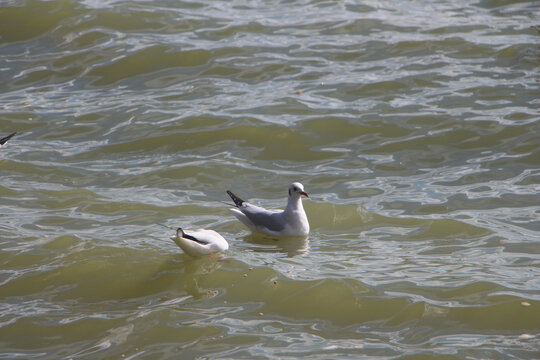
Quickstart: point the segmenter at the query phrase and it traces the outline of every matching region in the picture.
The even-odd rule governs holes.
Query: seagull
[[[17,133],[15,132],[13,132],[13,133],[4,137],[0,139],[0,147],[2,146],[11,138]]]
[[[236,208],[228,209],[232,214],[252,231],[269,235],[281,237],[304,236],[308,235],[310,228],[308,220],[302,204],[301,196],[310,197],[304,190],[304,186],[300,182],[295,182],[290,185],[288,192],[289,196],[287,205],[285,210],[268,210],[249,203],[243,200],[227,189],[227,193],[231,198],[235,204]]]
[[[227,250],[229,246],[226,240],[218,233],[216,231],[203,229],[189,231],[189,234],[185,232],[182,228],[178,228],[175,236],[171,238],[184,252],[194,257],[209,255],[213,253]]]

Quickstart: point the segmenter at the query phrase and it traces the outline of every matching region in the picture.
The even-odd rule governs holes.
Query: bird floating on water
[[[12,133],[0,139],[0,147],[2,146],[17,133],[15,132]]]
[[[171,238],[184,252],[194,257],[197,257],[227,250],[229,246],[227,242],[220,234],[213,230],[201,229],[190,231],[187,234],[182,228],[178,228],[175,236]]]
[[[254,232],[281,237],[304,236],[308,235],[310,228],[308,220],[302,204],[302,196],[310,197],[304,190],[304,186],[300,182],[295,182],[290,185],[288,192],[289,194],[287,205],[285,210],[269,210],[249,203],[243,200],[227,189],[227,193],[233,201],[236,207],[229,210],[234,216]]]

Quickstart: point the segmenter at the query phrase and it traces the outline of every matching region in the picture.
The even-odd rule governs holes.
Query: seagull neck
[[[289,198],[285,211],[286,212],[292,211],[296,211],[302,209],[303,209],[302,201],[300,197],[292,198],[293,197]]]

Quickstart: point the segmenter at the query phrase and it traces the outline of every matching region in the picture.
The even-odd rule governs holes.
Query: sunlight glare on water
[[[272,3],[257,1],[9,1],[0,6],[0,137],[17,132],[0,150],[0,359],[172,359],[180,358],[281,359],[305,357],[316,359],[370,358],[529,359],[540,358],[539,240],[540,236],[539,9],[537,2],[493,0],[465,1],[305,1]],[[284,208],[291,182],[301,181],[310,197],[303,202],[312,228],[308,238],[273,239],[251,233],[228,212],[226,189],[264,208]],[[190,258],[169,239],[179,225],[185,229],[206,228],[221,232],[231,247],[222,256]]]

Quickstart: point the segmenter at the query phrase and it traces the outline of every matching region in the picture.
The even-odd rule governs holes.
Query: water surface
[[[308,358],[455,359],[530,359],[540,357],[540,255],[540,124],[538,92],[540,56],[537,1],[283,1],[279,3],[210,1],[16,1],[5,1],[0,8],[0,135],[19,132],[0,152],[0,359],[117,359],[230,358],[267,359]],[[311,197],[303,201],[312,227],[308,238],[275,240],[251,234],[227,212],[225,189],[264,207],[283,208],[290,182],[302,181]],[[222,258],[189,258],[168,238],[175,232],[159,225],[212,228],[226,236],[231,248]]]

